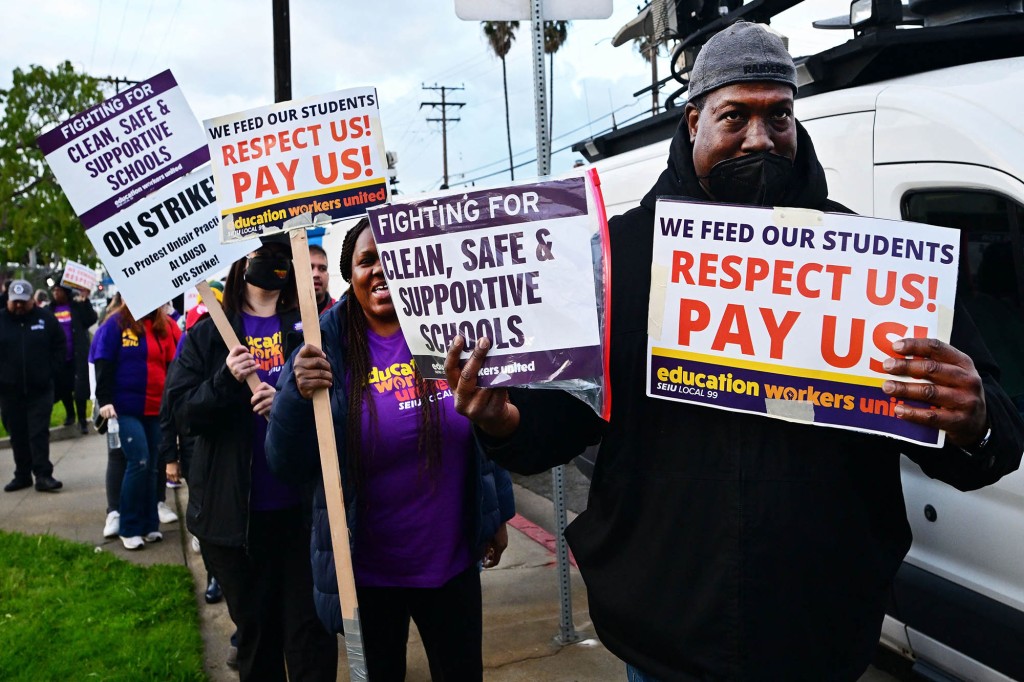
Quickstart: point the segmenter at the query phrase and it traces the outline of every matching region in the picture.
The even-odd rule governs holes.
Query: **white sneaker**
[[[115,510],[108,513],[106,517],[105,524],[103,530],[103,537],[108,538],[112,538],[118,536],[120,527],[119,520],[119,512]]]
[[[126,550],[137,550],[142,548],[144,544],[144,539],[140,536],[133,536],[129,537],[121,536],[120,538]]]
[[[200,543],[197,537],[193,535],[191,539],[191,548],[193,552],[198,554],[201,552]]]
[[[163,540],[163,536],[161,532],[157,531],[154,531],[149,533],[143,538],[145,542],[152,543],[159,542]]]
[[[167,524],[177,522],[179,518],[175,511],[170,508],[166,503],[161,501],[157,506],[158,515],[160,523]]]

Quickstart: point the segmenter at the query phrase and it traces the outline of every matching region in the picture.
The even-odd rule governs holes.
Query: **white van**
[[[1024,221],[1024,13],[1021,2],[978,3],[920,0],[909,4],[922,12],[924,28],[861,31],[847,44],[799,62],[802,81],[795,114],[810,133],[827,175],[831,198],[861,214],[923,222],[961,229],[963,256],[958,291],[1002,368],[1004,388],[1024,410]],[[881,643],[915,661],[914,670],[929,680],[1024,680],[1024,470],[980,491],[964,493],[926,477],[914,463],[903,458],[903,485],[914,542],[895,582]],[[574,146],[598,167],[609,216],[635,207],[664,168],[670,140],[666,139],[604,158],[600,150],[627,148],[628,131],[616,131],[605,140],[586,140]],[[674,128],[663,113],[652,124],[669,133]],[[969,5],[984,12],[972,16]]]

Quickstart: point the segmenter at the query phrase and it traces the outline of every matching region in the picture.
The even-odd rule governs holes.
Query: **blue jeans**
[[[159,529],[157,510],[157,474],[158,448],[161,436],[158,416],[142,417],[119,415],[120,437],[125,457],[125,469],[119,502],[120,522],[120,535],[124,537],[143,536]]]
[[[660,682],[657,678],[646,674],[634,667],[626,663],[627,682]]]

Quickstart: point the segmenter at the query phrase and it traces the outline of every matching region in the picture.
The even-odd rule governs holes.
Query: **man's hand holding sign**
[[[981,444],[989,430],[983,383],[970,357],[945,342],[932,338],[905,338],[893,342],[893,353],[896,357],[887,358],[883,363],[884,370],[895,378],[885,381],[881,387],[885,393],[901,401],[918,401],[931,407],[915,407],[905,402],[895,405],[894,414],[897,418],[944,431],[954,444],[969,451]],[[911,377],[922,381],[916,382],[900,381],[898,377]]]

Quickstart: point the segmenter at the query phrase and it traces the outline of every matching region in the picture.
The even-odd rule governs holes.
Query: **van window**
[[[961,233],[961,255],[957,291],[958,299],[970,313],[1001,370],[1001,384],[1024,415],[1024,317],[1021,306],[1024,295],[1024,208],[1016,201],[995,193],[967,190],[943,190],[939,191],[916,191],[903,197],[902,216],[907,220],[960,229]]]

